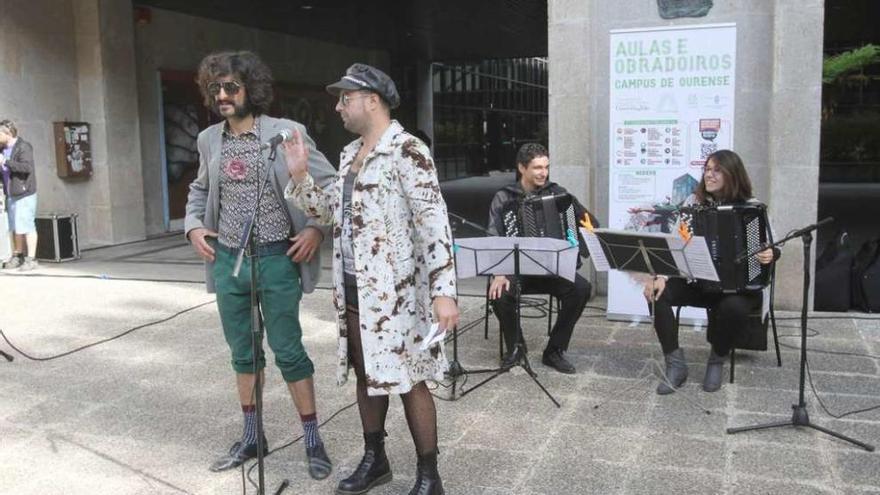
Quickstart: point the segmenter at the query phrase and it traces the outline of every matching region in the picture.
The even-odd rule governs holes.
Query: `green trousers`
[[[250,289],[250,264],[256,260],[258,267],[258,292],[268,344],[275,355],[275,362],[286,382],[294,382],[311,377],[314,372],[314,366],[302,344],[302,331],[299,320],[299,306],[302,295],[298,265],[283,253],[255,258],[245,257],[238,278],[232,276],[236,255],[235,251],[214,243],[216,256],[213,272],[215,283],[218,307],[225,337],[232,354],[231,364],[236,373],[250,374],[254,372],[253,364]],[[258,359],[258,370],[265,368],[265,356],[261,353]]]

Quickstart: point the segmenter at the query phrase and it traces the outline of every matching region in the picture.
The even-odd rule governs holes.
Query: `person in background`
[[[0,162],[2,168],[3,186],[6,193],[9,230],[13,238],[13,249],[12,256],[5,264],[5,268],[10,269],[16,268],[20,271],[28,271],[37,268],[39,263],[35,260],[38,237],[35,222],[37,203],[37,188],[32,145],[18,135],[18,130],[11,120],[0,120],[0,147],[2,151]],[[7,242],[4,238],[1,242]]]

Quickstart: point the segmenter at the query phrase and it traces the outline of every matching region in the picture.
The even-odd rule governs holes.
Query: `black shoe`
[[[306,448],[306,453],[308,460],[308,470],[310,475],[313,479],[320,480],[326,478],[332,471],[332,463],[325,450],[323,443],[319,443],[312,448]]]
[[[234,443],[227,454],[221,457],[210,466],[210,471],[215,472],[222,472],[239,466],[247,460],[257,457],[257,444],[244,444],[240,441]],[[264,438],[264,456],[269,453],[267,443]]]
[[[574,374],[576,371],[575,367],[565,358],[564,353],[561,349],[555,349],[549,348],[544,351],[542,358],[542,363],[547,366],[556,369],[558,372],[566,374]]]
[[[523,350],[521,346],[516,346],[513,350],[507,353],[503,358],[501,362],[501,368],[508,369],[518,364],[521,359],[523,354]]]
[[[417,476],[414,485],[408,495],[444,495],[442,483],[437,468],[437,452],[418,457]]]
[[[392,481],[392,472],[384,448],[384,432],[365,434],[365,452],[355,472],[347,478],[340,481],[336,489],[336,495],[359,495],[367,492],[374,487]]]

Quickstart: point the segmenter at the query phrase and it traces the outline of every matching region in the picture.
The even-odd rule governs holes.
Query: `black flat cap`
[[[391,108],[395,108],[399,106],[400,102],[400,98],[395,84],[391,78],[381,70],[366,64],[359,63],[355,63],[348,68],[345,75],[337,82],[327,86],[326,89],[332,95],[337,96],[343,91],[365,90],[375,92],[386,101]]]

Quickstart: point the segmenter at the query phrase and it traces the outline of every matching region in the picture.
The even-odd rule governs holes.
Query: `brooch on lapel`
[[[224,168],[224,173],[232,179],[237,180],[242,180],[246,177],[247,173],[247,166],[245,162],[241,160],[237,159],[232,159],[227,162]]]

